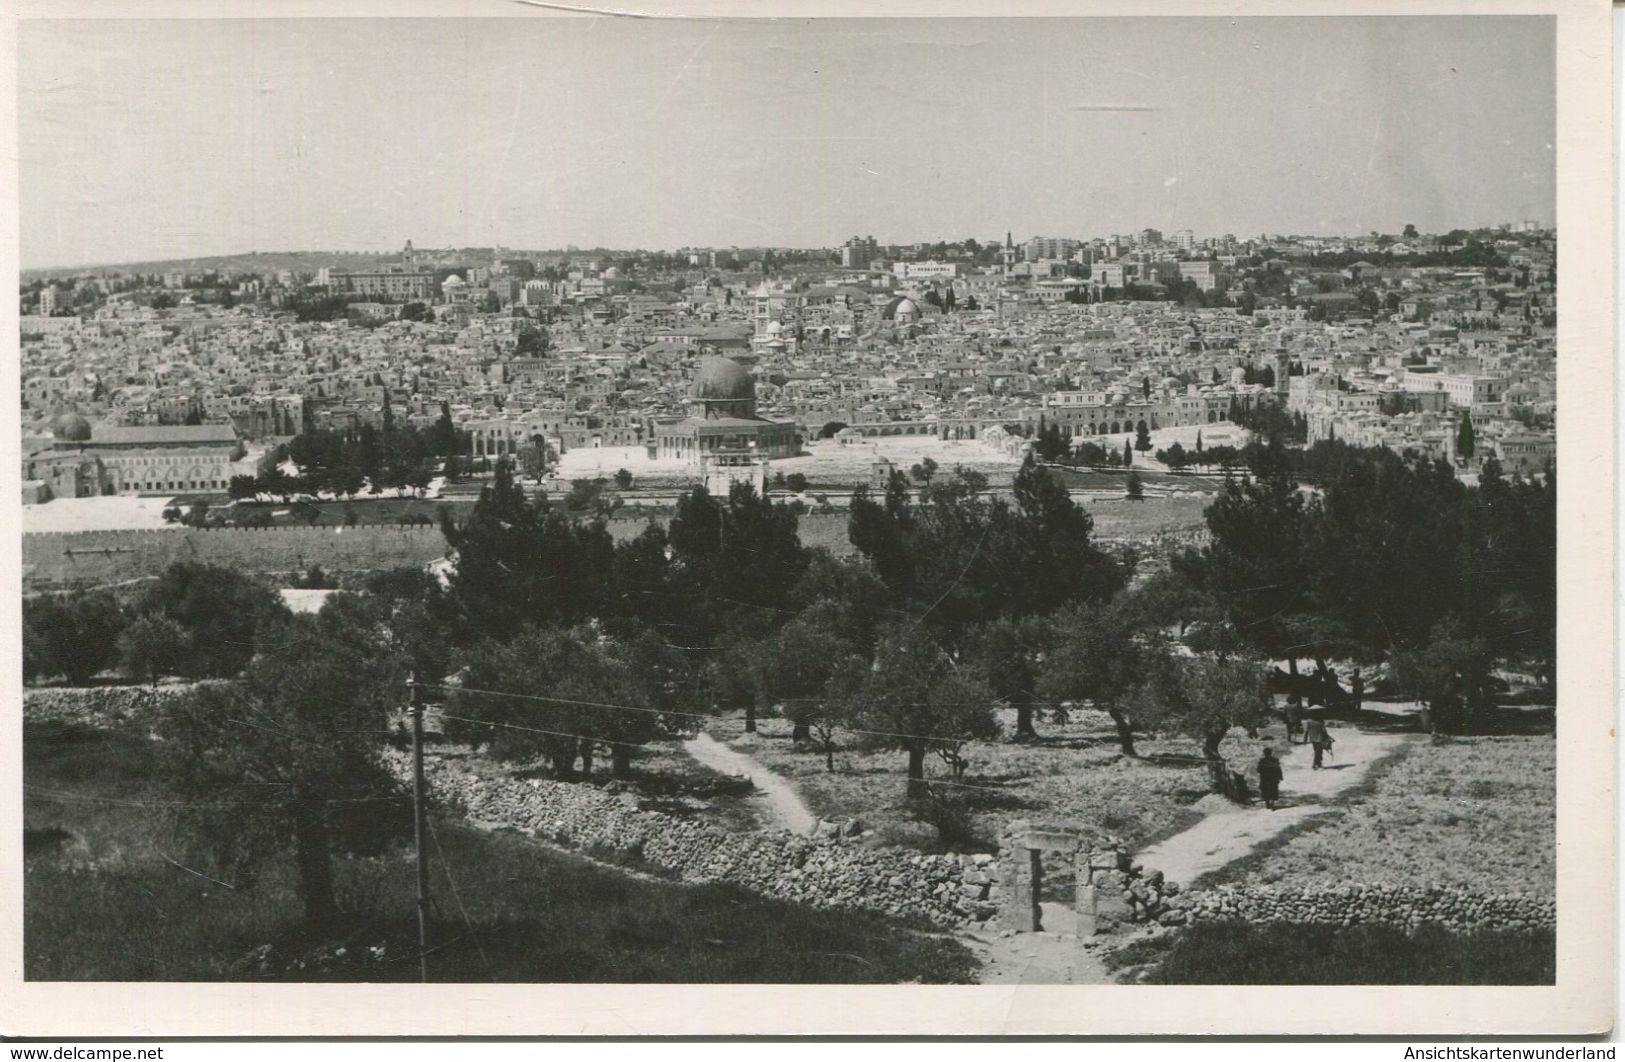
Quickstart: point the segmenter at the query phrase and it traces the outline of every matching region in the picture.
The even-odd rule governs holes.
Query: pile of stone
[[[425,767],[435,799],[460,807],[471,820],[515,829],[570,848],[656,869],[688,882],[728,882],[771,896],[815,907],[869,909],[893,915],[916,916],[944,927],[983,923],[997,911],[996,870],[991,856],[923,855],[900,849],[857,847],[834,835],[801,837],[787,832],[733,833],[661,812],[640,810],[632,792],[608,793],[592,785],[477,775],[453,761],[431,760]],[[410,774],[406,755],[390,752],[390,763],[403,776]]]
[[[1140,864],[1134,863],[1123,853],[1118,853],[1118,867],[1101,871],[1091,869],[1091,876],[1098,894],[1114,896],[1114,910],[1126,912],[1126,917],[1118,917],[1117,922],[1156,923],[1165,926],[1180,926],[1188,922],[1187,901],[1178,884],[1165,879],[1161,871],[1148,871]],[[1117,927],[1108,925],[1102,932]]]
[[[1190,893],[1181,898],[1184,913],[1190,922],[1235,921],[1349,926],[1369,924],[1386,925],[1413,931],[1425,924],[1434,924],[1458,931],[1481,929],[1533,930],[1555,928],[1555,904],[1553,899],[1529,895],[1487,894],[1463,887],[1395,885],[1353,885],[1329,888],[1257,885],[1253,886],[1226,886]]]
[[[45,687],[24,689],[23,720],[35,724],[72,724],[97,728],[122,726],[132,724],[149,725],[156,720],[156,710],[178,697],[185,696],[195,688],[195,683],[180,684],[80,687]]]

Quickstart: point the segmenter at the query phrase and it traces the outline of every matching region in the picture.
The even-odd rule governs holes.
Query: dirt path
[[[1074,934],[1074,913],[1071,906],[1044,901],[1041,905],[1044,931],[1003,936],[1004,931],[994,927],[963,934],[965,941],[982,962],[979,978],[980,984],[1105,984],[1111,981],[1096,949],[1083,949]]]
[[[711,769],[727,775],[741,775],[749,778],[766,801],[770,814],[769,828],[783,828],[799,834],[810,833],[818,820],[791,784],[750,757],[734,750],[703,732],[683,743],[683,749],[698,762]]]
[[[1215,809],[1195,826],[1135,854],[1135,859],[1149,870],[1161,870],[1168,880],[1184,886],[1249,854],[1254,847],[1304,820],[1336,810],[1335,799],[1365,780],[1373,763],[1407,743],[1426,740],[1422,735],[1364,732],[1348,726],[1332,726],[1333,754],[1321,771],[1312,769],[1312,751],[1305,745],[1288,745],[1283,755],[1282,799],[1274,812],[1264,808],[1261,802],[1245,808],[1210,798]]]

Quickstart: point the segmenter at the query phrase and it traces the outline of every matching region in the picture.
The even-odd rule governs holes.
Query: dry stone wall
[[[95,728],[151,724],[157,709],[179,697],[185,696],[199,684],[185,683],[156,686],[52,687],[29,688],[24,691],[23,716],[26,722],[37,724],[73,724]]]
[[[1177,898],[1185,919],[1191,922],[1235,921],[1346,926],[1373,924],[1391,926],[1413,931],[1424,924],[1436,924],[1452,930],[1499,929],[1555,929],[1555,903],[1550,898],[1508,894],[1487,894],[1464,887],[1394,885],[1353,885],[1331,888],[1256,885],[1252,886],[1225,886],[1193,892]]]
[[[787,833],[733,833],[660,812],[639,810],[634,795],[610,793],[589,785],[478,776],[452,761],[431,760],[425,767],[435,796],[462,809],[472,820],[513,828],[577,850],[610,853],[620,859],[638,861],[690,882],[728,882],[774,897],[815,907],[867,909],[893,915],[914,915],[944,927],[987,922],[998,910],[997,870],[992,855],[923,855],[896,849],[875,849]],[[410,770],[405,754],[391,754],[393,765],[404,774]]]

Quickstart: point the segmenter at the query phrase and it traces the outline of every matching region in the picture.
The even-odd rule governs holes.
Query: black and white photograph
[[[1177,986],[1178,993],[1271,986],[1276,1004],[1232,1017],[1259,1031],[1361,1032],[1381,1008],[1315,1015],[1290,1002],[1316,988],[1533,989],[1569,999],[1571,1032],[1613,1022],[1612,409],[1607,211],[1560,208],[1569,181],[1560,12],[826,17],[628,11],[521,2],[490,18],[468,4],[437,17],[118,17],[14,19],[15,126],[18,611],[4,638],[20,667],[17,754],[19,982],[69,1001],[85,983],[251,989],[429,984],[433,1001],[530,986],[960,986],[1037,1000],[1029,990]],[[1098,1002],[1056,1018],[1069,1033],[1128,1030]],[[1579,272],[1601,333],[1559,310],[1564,286]],[[1514,1011],[1440,1009],[1442,1028],[1516,1020]],[[1596,970],[1567,964],[1562,938],[1605,951]],[[861,1028],[932,1033],[896,1011]],[[840,1011],[805,1015],[807,1031],[841,1032]]]

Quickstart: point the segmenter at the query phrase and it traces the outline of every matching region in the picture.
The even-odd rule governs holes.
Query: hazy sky
[[[533,19],[100,21],[24,22],[19,41],[22,266],[36,267],[267,250],[506,244],[512,246],[835,245],[858,233],[889,243],[964,236],[1101,235],[1147,227],[1212,233],[1430,231],[1529,218],[1551,224],[1554,213],[1554,36],[1547,18],[1068,19],[683,21],[543,17]]]

